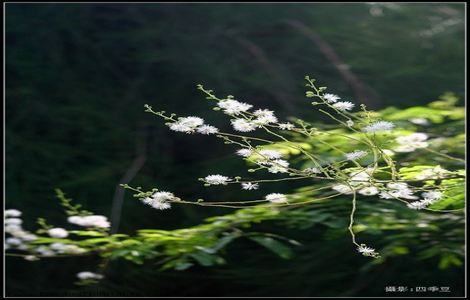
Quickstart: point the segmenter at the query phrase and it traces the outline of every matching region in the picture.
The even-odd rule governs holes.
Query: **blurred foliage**
[[[142,112],[143,103],[151,103],[179,113],[199,115],[210,121],[216,120],[193,87],[198,81],[277,111],[282,118],[295,115],[307,120],[325,120],[304,107],[302,76],[308,73],[321,77],[337,93],[368,104],[372,108],[390,107],[379,113],[409,132],[424,131],[434,137],[431,150],[454,156],[464,157],[464,109],[455,105],[464,96],[464,6],[459,4],[217,4],[39,4],[7,3],[6,9],[6,206],[24,211],[26,227],[33,226],[36,216],[44,216],[58,226],[66,223],[59,210],[54,209],[53,189],[59,186],[86,208],[107,215],[116,186],[136,155],[136,143],[143,131],[147,145],[147,161],[134,181],[143,186],[163,186],[185,197],[194,197],[200,183],[190,180],[213,172],[236,169],[243,165],[239,160],[226,158],[226,147],[203,137],[180,137],[172,135]],[[463,215],[451,213],[414,212],[400,204],[368,198],[360,203],[357,227],[382,253],[382,259],[371,261],[359,256],[351,248],[345,228],[350,203],[347,199],[311,204],[301,209],[281,211],[252,208],[231,213],[224,209],[198,209],[182,206],[156,217],[154,212],[127,196],[124,206],[120,234],[105,240],[99,232],[75,231],[85,248],[104,247],[110,259],[125,258],[107,265],[107,280],[94,287],[73,287],[75,273],[86,267],[93,269],[101,261],[95,257],[57,258],[30,263],[13,258],[7,258],[7,295],[154,295],[189,296],[200,295],[267,296],[338,296],[338,285],[343,295],[385,296],[384,285],[432,285],[451,286],[451,295],[463,295]],[[314,42],[283,22],[295,18],[321,36],[370,90],[367,99],[359,99]],[[453,171],[463,170],[462,163],[419,150],[399,159],[412,165],[441,166]],[[444,200],[435,204],[434,209],[461,208],[465,201],[460,182],[446,180],[440,184],[449,185]],[[162,264],[169,269],[160,273],[161,264],[127,265],[160,256],[170,258]],[[298,139],[301,146],[335,158],[335,153],[322,152],[321,145]],[[306,199],[316,196],[297,186],[285,183],[277,187],[294,189]],[[299,165],[305,162],[296,150],[279,144]],[[217,199],[224,199],[241,195],[239,191],[217,190]],[[428,118],[429,126],[410,123],[409,118]],[[441,94],[443,98],[426,106],[418,106]],[[162,228],[153,232],[143,230],[134,235],[136,228]],[[247,232],[267,232],[273,235],[247,235]],[[210,191],[203,191],[201,197],[215,197]],[[272,251],[270,257],[262,247]],[[215,231],[212,225],[221,222]],[[279,260],[276,255],[291,259]]]

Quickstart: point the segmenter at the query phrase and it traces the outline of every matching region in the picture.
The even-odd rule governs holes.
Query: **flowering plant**
[[[148,190],[122,183],[141,202],[164,213],[174,205],[187,205],[235,208],[235,213],[208,219],[205,224],[178,230],[141,229],[136,236],[109,233],[110,223],[105,216],[95,215],[72,203],[60,189],[55,191],[68,216],[68,222],[83,229],[69,230],[50,225],[43,219],[38,219],[40,229],[34,234],[22,228],[21,212],[13,209],[6,210],[5,231],[12,236],[5,240],[9,255],[35,260],[45,257],[99,254],[106,260],[122,258],[141,264],[146,260],[159,258],[163,269],[183,270],[197,263],[204,266],[225,263],[220,253],[234,239],[246,237],[285,258],[292,256],[289,245],[299,246],[300,242],[270,233],[248,232],[244,229],[256,222],[274,220],[288,225],[301,227],[308,223],[323,223],[335,229],[347,229],[353,246],[361,255],[381,260],[390,255],[403,254],[404,242],[400,240],[383,247],[383,254],[357,235],[371,227],[376,230],[398,229],[411,231],[418,227],[429,227],[430,220],[441,220],[438,214],[445,214],[442,220],[452,218],[463,223],[465,170],[463,157],[465,136],[458,130],[464,119],[463,109],[455,106],[457,100],[449,94],[425,107],[414,107],[403,110],[391,108],[378,112],[368,110],[365,105],[359,105],[360,109],[354,113],[355,103],[342,100],[340,96],[326,92],[326,87],[317,86],[316,81],[306,76],[306,97],[314,100],[311,104],[320,112],[332,120],[334,124],[316,124],[298,119],[283,122],[269,109],[258,109],[229,95],[223,98],[201,85],[197,87],[215,105],[214,109],[228,116],[234,132],[224,132],[197,116],[179,117],[175,114],[155,110],[149,105],[145,105],[145,111],[163,119],[170,130],[181,133],[211,135],[236,148],[234,152],[249,164],[248,173],[269,173],[270,178],[245,178],[236,174],[212,174],[198,179],[206,186],[237,186],[246,191],[262,190],[263,186],[283,181],[305,182],[305,186],[291,193],[281,192],[270,193],[259,199],[226,201],[214,201],[181,199],[173,193],[155,188]],[[458,264],[462,255],[460,247],[457,251],[437,250],[446,263]],[[103,278],[102,270],[97,273],[84,271],[77,274],[80,284],[92,283]],[[430,124],[444,124],[454,129],[442,134],[437,126],[434,132],[424,132]],[[399,210],[405,208],[414,214],[408,218],[392,214],[389,208]],[[356,218],[360,202],[366,203],[365,216],[359,224]],[[347,215],[333,213],[325,207],[342,209],[347,203],[349,207]],[[374,208],[384,213],[379,218]],[[461,230],[452,233],[461,238]],[[341,216],[341,226],[334,222]]]

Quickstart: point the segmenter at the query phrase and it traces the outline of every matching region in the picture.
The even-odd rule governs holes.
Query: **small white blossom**
[[[204,178],[204,179],[206,183],[213,185],[217,185],[226,184],[231,178],[221,175],[209,175]]]
[[[253,114],[257,117],[256,119],[252,120],[253,124],[254,124],[261,127],[262,125],[266,125],[272,123],[277,123],[278,121],[279,120],[275,117],[274,112],[266,109],[261,110],[260,108],[260,110],[256,110]]]
[[[22,244],[23,242],[22,240],[17,238],[11,237],[9,238],[8,238],[4,241],[9,245],[14,246],[18,246]]]
[[[379,255],[380,254],[376,252],[374,248],[368,247],[367,245],[363,244],[361,244],[357,249],[358,252],[365,256],[368,256],[377,258]]]
[[[62,228],[52,228],[48,230],[48,233],[51,237],[56,238],[66,238],[68,235],[68,231]]]
[[[429,125],[429,121],[425,118],[413,118],[409,119],[409,121],[415,124],[420,125]]]
[[[321,173],[321,170],[320,169],[315,167],[310,167],[312,168],[307,168],[303,170],[303,172],[311,174],[317,174]]]
[[[39,260],[39,258],[33,255],[28,255],[24,257],[25,260],[30,261],[34,261]]]
[[[370,187],[366,187],[359,190],[358,193],[364,195],[369,196],[376,195],[380,192],[379,191],[376,187],[372,186],[368,186]]]
[[[13,224],[9,224],[5,226],[5,232],[8,233],[12,234],[14,232],[22,232],[23,230],[21,226],[22,225]]]
[[[389,184],[388,182],[386,186],[390,189],[400,190],[401,189],[409,189],[408,184],[403,182],[390,182]]]
[[[394,148],[394,150],[398,152],[411,152],[415,150],[417,148],[424,148],[428,146],[428,142],[426,142],[426,141],[428,137],[425,133],[415,133],[405,136],[401,136],[396,138],[396,142],[400,145]]]
[[[389,149],[382,149],[383,154],[387,155],[388,156],[394,156],[395,154],[395,152]]]
[[[244,119],[236,119],[231,121],[233,127],[236,131],[245,132],[250,132],[256,129],[256,126],[252,123],[251,123]]]
[[[287,198],[284,194],[276,193],[273,193],[266,195],[265,199],[271,202],[272,203],[285,203],[287,202]]]
[[[367,155],[367,151],[357,150],[349,153],[347,153],[345,154],[345,158],[349,160],[356,160],[361,158]]]
[[[440,167],[441,166],[435,166],[437,167],[426,169],[425,169],[419,173],[416,177],[416,179],[421,180],[432,178],[440,178],[444,177],[450,173],[451,172],[447,170]]]
[[[333,94],[329,93],[327,93],[323,95],[323,99],[324,98],[326,102],[330,103],[334,103],[341,99],[338,95]]]
[[[103,277],[103,275],[91,272],[85,271],[81,272],[80,271],[77,275],[78,278],[82,280],[93,279],[102,279]]]
[[[203,119],[198,117],[191,116],[189,117],[182,117],[178,119],[179,120],[169,125],[170,129],[171,130],[179,132],[192,133],[196,130],[197,127],[202,125],[204,124],[204,120]]]
[[[286,123],[281,123],[279,124],[279,128],[283,130],[291,130],[295,128],[295,125],[288,122]]]
[[[337,191],[338,192],[342,194],[352,194],[354,190],[349,186],[344,184],[337,184],[332,186],[332,189]]]
[[[151,197],[148,197],[142,200],[143,202],[144,203],[149,205],[156,209],[163,210],[171,208],[171,204],[167,201],[175,200],[176,198],[173,193],[164,191],[154,193]]]
[[[72,216],[68,218],[68,222],[74,224],[81,226],[88,227],[93,227],[106,228],[110,227],[110,224],[106,217],[101,215],[91,215],[89,216]]]
[[[282,157],[282,154],[279,152],[275,150],[271,150],[267,149],[265,150],[261,150],[260,149],[259,154],[269,159],[278,159]]]
[[[363,132],[369,132],[388,131],[392,130],[395,126],[392,122],[384,121],[378,121],[367,126],[362,129]]]
[[[420,201],[413,201],[415,202],[411,202],[407,204],[408,207],[412,209],[420,210],[426,208],[426,207],[428,204],[424,202]]]
[[[245,149],[240,149],[236,151],[237,154],[243,157],[248,157],[252,155],[252,150],[248,149],[247,149],[243,148]]]
[[[347,126],[351,127],[354,126],[354,122],[351,120],[349,120],[346,122]]]
[[[21,225],[23,221],[21,219],[17,218],[8,218],[6,219],[5,220],[5,225]]]
[[[252,106],[252,105],[234,100],[230,99],[226,100],[218,101],[217,105],[227,114],[234,115],[239,114],[239,113],[248,111]]]
[[[341,102],[337,102],[332,105],[335,108],[342,111],[348,111],[352,109],[355,105],[354,103],[348,101],[345,101]]]
[[[271,162],[269,162],[270,167],[268,169],[269,172],[272,173],[286,173],[288,172],[289,162],[286,161],[281,159],[278,159]]]
[[[242,188],[245,190],[255,190],[259,188],[259,184],[258,183],[254,183],[248,182],[246,183],[242,183]]]
[[[422,193],[421,195],[425,200],[434,201],[441,199],[442,195],[442,192],[435,190],[434,191],[430,191]]]
[[[202,134],[208,135],[210,134],[214,134],[219,132],[218,128],[215,127],[210,125],[203,125],[197,128],[197,132],[201,133]]]
[[[14,209],[7,209],[9,210],[5,210],[4,214],[5,218],[14,217],[20,217],[22,214],[22,212],[18,210]]]

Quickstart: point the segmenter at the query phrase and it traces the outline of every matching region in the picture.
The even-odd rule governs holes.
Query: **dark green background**
[[[6,207],[24,211],[25,227],[33,230],[36,217],[44,216],[56,226],[65,226],[64,217],[52,190],[58,186],[87,209],[109,216],[115,188],[135,157],[137,142],[146,140],[147,161],[132,183],[169,190],[184,198],[235,198],[239,192],[231,189],[204,189],[196,179],[212,173],[230,174],[244,167],[243,162],[231,155],[234,149],[211,137],[176,134],[168,131],[161,120],[144,113],[143,104],[182,115],[199,115],[223,130],[229,128],[228,118],[211,110],[211,104],[194,88],[199,82],[224,96],[229,94],[260,107],[272,108],[279,117],[297,116],[307,119],[320,119],[304,96],[304,76],[309,74],[344,99],[366,104],[373,109],[389,106],[406,107],[428,103],[448,90],[464,97],[464,4],[458,4],[273,4],[31,4],[7,3],[6,12]],[[45,260],[31,264],[15,258],[7,258],[6,281],[7,295],[134,295],[167,296],[361,296],[384,295],[384,285],[450,285],[453,295],[463,294],[462,269],[438,270],[435,264],[416,261],[410,256],[391,261],[370,273],[361,273],[360,267],[366,262],[350,249],[347,238],[321,242],[320,228],[310,231],[282,230],[284,234],[301,240],[306,244],[293,260],[284,261],[250,244],[236,243],[230,247],[227,266],[210,269],[197,267],[188,271],[158,273],[156,265],[135,266],[124,262],[112,263],[105,282],[96,288],[77,288],[72,285],[76,273],[85,269],[93,270],[98,260],[94,258]],[[130,233],[139,228],[178,228],[198,224],[204,217],[228,212],[221,209],[200,209],[182,206],[163,213],[149,209],[126,195],[120,231]],[[323,39],[367,88],[367,97],[360,99],[314,42],[287,23],[293,20],[300,22]],[[293,186],[283,185],[286,191]]]

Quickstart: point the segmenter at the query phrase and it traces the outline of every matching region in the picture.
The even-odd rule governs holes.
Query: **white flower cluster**
[[[337,95],[329,93],[325,93],[323,96],[324,100],[329,103],[335,103],[339,100],[342,99]]]
[[[450,174],[451,174],[451,172],[445,169],[440,167],[441,166],[435,166],[437,167],[422,170],[416,177],[416,179],[421,180],[430,179],[443,178]]]
[[[388,131],[392,130],[395,126],[395,124],[391,122],[385,121],[378,121],[376,122],[371,124],[367,126],[362,129],[363,132],[370,133],[384,131]]]
[[[272,203],[287,203],[287,198],[284,194],[276,193],[272,193],[267,195],[266,194],[265,199],[268,201]]]
[[[225,185],[232,179],[226,176],[220,175],[216,174],[218,175],[209,175],[204,178],[204,180],[207,184],[214,185]]]
[[[28,242],[32,241],[37,239],[37,236],[27,231],[22,228],[22,224],[23,222],[21,218],[22,212],[18,210],[14,209],[9,209],[4,211],[5,221],[5,233],[6,233],[12,236],[5,239],[5,249],[15,248],[19,250],[28,250]]]
[[[357,250],[358,252],[365,256],[368,256],[377,258],[379,255],[379,253],[374,250],[376,249],[366,246],[368,245],[362,244],[357,248]]]
[[[87,216],[72,216],[68,217],[68,222],[74,224],[85,227],[110,228],[110,224],[106,217],[101,215],[91,215]]]
[[[256,162],[258,165],[268,167],[268,172],[273,173],[285,173],[289,172],[288,167],[289,169],[289,162],[283,159],[281,159],[282,155],[279,151],[267,149],[257,151],[260,157],[259,157]]]
[[[354,103],[347,101],[343,101],[341,102],[337,102],[332,105],[335,108],[342,111],[348,111],[353,109],[355,105]]]
[[[340,193],[345,194],[353,194],[354,190],[357,190],[358,193],[365,196],[373,196],[379,194],[380,192],[379,188],[371,184],[370,181],[372,179],[373,169],[371,168],[367,168],[362,170],[350,172],[349,177],[350,175],[349,185],[345,184],[336,184],[332,186],[332,189]]]
[[[48,230],[48,233],[51,237],[56,238],[66,238],[68,235],[68,231],[62,228],[52,228]]]
[[[235,100],[231,99],[226,99],[228,100],[222,100],[217,103],[218,106],[227,114],[232,115],[236,115],[247,111],[253,107],[252,105]]]
[[[103,279],[104,277],[103,275],[87,271],[82,271],[84,272],[80,272],[77,274],[77,278],[78,278],[81,280],[96,280]]]
[[[418,148],[424,148],[428,146],[428,142],[426,142],[426,141],[428,137],[425,133],[412,133],[412,134],[405,136],[401,136],[396,138],[396,142],[400,145],[394,148],[394,150],[398,152],[411,152]]]
[[[257,190],[259,188],[259,184],[257,183],[245,182],[247,183],[242,183],[242,189],[247,190]]]
[[[82,254],[88,251],[87,250],[87,249],[79,247],[79,246],[72,244],[66,244],[57,242],[49,245],[49,249],[45,248],[40,252],[44,252],[50,250],[48,249],[55,251],[55,253],[60,254]]]
[[[409,208],[418,210],[423,209],[432,204],[436,202],[442,198],[442,192],[435,190],[431,191],[430,191],[422,193],[421,196],[424,198],[421,200],[408,203],[407,205]]]
[[[147,197],[141,201],[144,201],[142,202],[149,205],[156,209],[163,210],[171,208],[171,204],[168,202],[177,199],[174,195],[173,193],[164,191],[154,193],[151,197]]]
[[[188,133],[193,133],[196,131],[199,133],[208,135],[209,134],[214,134],[220,132],[217,128],[213,126],[204,124],[204,120],[202,118],[191,116],[187,117],[180,117],[176,122],[169,124],[169,128],[174,131]]]
[[[413,194],[413,190],[409,187],[407,183],[401,182],[390,182],[385,186],[389,189],[386,191],[382,191],[380,194],[380,198],[387,199],[392,199],[396,198],[407,199],[412,200],[420,198],[414,195]]]
[[[367,152],[362,150],[355,150],[355,151],[348,153],[345,154],[345,158],[348,160],[357,160],[367,155]]]

